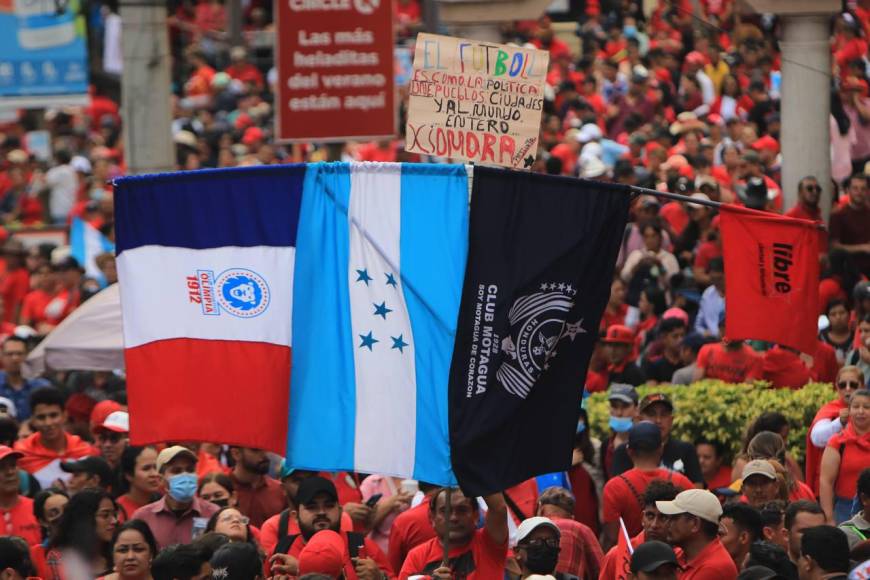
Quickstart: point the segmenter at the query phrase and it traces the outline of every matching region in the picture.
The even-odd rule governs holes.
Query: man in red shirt
[[[762,516],[758,510],[748,505],[740,503],[734,503],[724,507],[720,522],[721,541],[739,570],[743,569],[746,558],[749,554],[750,548],[754,542],[764,540]]]
[[[336,487],[330,480],[319,476],[307,477],[300,483],[295,497],[297,505],[297,520],[300,534],[280,539],[270,562],[272,575],[287,575],[296,576],[299,572],[299,561],[300,555],[310,539],[321,530],[331,530],[338,533],[343,539],[347,547],[345,551],[346,558],[343,569],[345,580],[379,580],[385,576],[391,578],[395,577],[386,557],[375,542],[361,534],[353,532],[345,532],[341,530],[342,509],[339,503]]]
[[[287,505],[287,500],[283,489],[280,483],[267,475],[271,464],[264,450],[242,447],[232,447],[229,452],[235,463],[233,470],[229,475],[235,487],[238,501],[237,508],[250,519],[250,524],[259,528],[270,517],[282,511]]]
[[[423,482],[419,482],[420,489],[425,494],[423,500],[420,504],[405,511],[398,515],[393,522],[389,539],[388,557],[393,570],[400,570],[405,559],[410,550],[423,543],[435,537],[435,531],[429,517],[430,500],[440,488]]]
[[[821,188],[817,180],[814,176],[806,176],[799,181],[798,188],[798,203],[786,212],[786,216],[800,219],[804,219],[812,221],[822,221],[822,216],[819,204]]]
[[[63,396],[59,390],[53,387],[43,387],[33,392],[30,401],[32,412],[30,423],[37,432],[28,437],[15,443],[15,449],[21,453],[20,467],[35,477],[43,489],[50,487],[59,479],[66,481],[71,475],[61,471],[60,462],[98,454],[97,450],[77,436],[67,433],[64,426],[66,422]]]
[[[692,482],[681,474],[659,467],[662,455],[662,436],[660,428],[654,423],[647,421],[641,421],[633,426],[629,432],[627,450],[634,467],[614,477],[607,482],[603,490],[603,548],[609,548],[616,543],[620,525],[618,519],[622,519],[629,535],[634,536],[642,531],[642,515],[643,495],[650,482],[657,479],[671,481],[682,490],[693,488]]]
[[[506,505],[501,493],[489,495],[485,499],[488,508],[483,529],[476,529],[479,513],[478,505],[474,498],[468,498],[459,489],[443,490],[438,491],[430,502],[430,517],[437,536],[410,551],[399,574],[400,580],[405,580],[416,575],[428,575],[434,580],[446,580],[459,577],[469,580],[485,580],[503,577],[507,553],[508,530]],[[440,538],[446,534],[449,539],[448,566],[442,565],[443,554]]]
[[[247,52],[245,48],[241,46],[237,46],[232,48],[230,52],[231,64],[226,68],[225,72],[232,78],[246,84],[252,84],[258,92],[264,88],[264,82],[263,75],[257,67],[247,61]]]
[[[707,490],[692,489],[682,492],[672,501],[660,501],[656,504],[660,512],[668,516],[668,542],[673,546],[681,548],[683,553],[680,559],[683,569],[681,580],[734,580],[738,573],[736,566],[719,539],[719,519],[722,514],[722,508],[717,497]]]
[[[695,381],[705,378],[719,379],[731,383],[738,383],[760,379],[762,375],[762,358],[750,347],[741,340],[730,340],[724,337],[721,342],[703,345],[698,354],[696,365]],[[720,317],[719,326],[720,337],[725,335],[724,311]]]
[[[3,527],[0,531],[0,535],[7,536],[13,535],[23,537],[29,545],[41,543],[41,536],[40,527],[33,513],[33,499],[21,496],[19,492],[20,481],[17,462],[24,455],[5,445],[0,445],[0,521]]]

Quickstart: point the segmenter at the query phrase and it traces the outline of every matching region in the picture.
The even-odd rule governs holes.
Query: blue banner
[[[79,0],[0,0],[0,98],[16,97],[23,98],[77,95],[86,96],[88,82],[86,36],[84,18],[79,16]]]

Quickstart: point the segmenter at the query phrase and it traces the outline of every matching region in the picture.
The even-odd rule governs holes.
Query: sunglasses
[[[862,385],[857,381],[842,381],[837,383],[838,389],[847,389],[847,388],[855,390],[859,389]]]
[[[809,186],[805,186],[805,190],[809,192],[816,193],[820,193],[822,188],[818,185],[807,185]]]

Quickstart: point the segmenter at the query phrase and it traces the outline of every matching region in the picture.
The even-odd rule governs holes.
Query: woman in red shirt
[[[119,507],[119,520],[126,521],[139,508],[158,499],[162,479],[156,468],[157,451],[153,446],[143,447],[128,446],[122,453],[120,463],[123,478],[122,489],[128,490],[124,494],[118,497],[116,501]]]
[[[844,430],[830,439],[822,458],[820,481],[820,503],[829,521],[838,524],[851,518],[851,506],[856,493],[857,476],[870,462],[870,390],[862,389],[855,392],[850,399],[848,424]]]

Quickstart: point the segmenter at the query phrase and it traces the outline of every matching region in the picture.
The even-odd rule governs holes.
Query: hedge
[[[663,392],[673,401],[676,409],[673,431],[675,437],[689,441],[693,441],[702,436],[721,441],[733,455],[739,452],[743,435],[748,425],[765,411],[777,411],[786,416],[790,425],[788,445],[795,459],[802,463],[805,453],[806,433],[817,411],[822,405],[837,395],[830,383],[811,383],[798,390],[768,388],[767,383],[743,384],[730,384],[712,380],[705,380],[689,385],[662,385],[637,387],[640,397],[653,392]],[[590,395],[584,404],[589,416],[589,425],[592,435],[604,440],[608,433],[609,407],[605,391]]]

